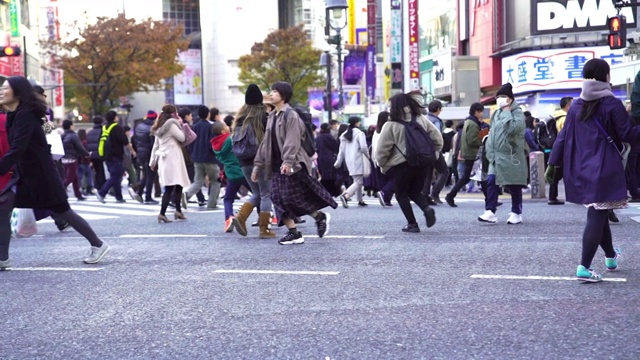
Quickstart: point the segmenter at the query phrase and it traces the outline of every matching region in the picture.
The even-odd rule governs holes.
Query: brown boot
[[[238,233],[243,236],[247,236],[247,232],[246,221],[249,216],[254,208],[254,205],[246,201],[241,207],[237,214],[233,217],[233,224]]]
[[[276,234],[270,230],[271,216],[270,212],[260,212],[259,217],[259,225],[260,231],[259,238],[264,239],[273,238],[277,235]]]

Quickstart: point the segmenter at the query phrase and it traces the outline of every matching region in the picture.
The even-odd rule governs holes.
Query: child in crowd
[[[211,144],[216,157],[224,166],[224,172],[227,179],[227,183],[224,198],[223,198],[225,214],[225,224],[224,231],[228,233],[233,232],[233,204],[237,193],[242,185],[250,188],[241,169],[239,161],[232,151],[232,140],[230,136],[230,128],[225,122],[219,121],[215,121],[212,127],[213,138],[211,140]]]

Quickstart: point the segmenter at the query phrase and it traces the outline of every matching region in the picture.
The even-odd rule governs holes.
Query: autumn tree
[[[100,17],[96,23],[81,30],[78,37],[68,40],[57,40],[47,41],[43,45],[54,57],[57,67],[64,70],[65,82],[73,87],[73,93],[78,103],[90,106],[94,114],[104,113],[109,102],[115,102],[119,96],[125,96],[135,92],[156,89],[160,86],[161,80],[179,73],[184,69],[177,59],[177,52],[188,49],[189,41],[185,36],[183,26],[174,26],[161,21],[148,20],[137,22],[133,19],[127,19],[122,14],[115,18]]]
[[[319,62],[321,51],[313,48],[307,34],[301,26],[276,30],[269,34],[263,42],[255,43],[251,49],[251,53],[243,56],[239,60],[239,66],[240,70],[239,79],[245,86],[255,82],[263,91],[269,89],[274,82],[285,81],[292,85],[294,93],[291,103],[306,104],[307,94],[307,89],[311,87],[322,87],[324,83],[320,70]]]

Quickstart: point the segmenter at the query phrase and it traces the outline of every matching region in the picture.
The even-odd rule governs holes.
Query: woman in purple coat
[[[610,84],[610,69],[608,63],[601,59],[591,59],[584,65],[581,97],[573,103],[567,115],[564,127],[554,144],[549,163],[557,168],[562,167],[567,201],[588,207],[587,219],[582,242],[582,258],[576,272],[577,280],[584,282],[600,282],[603,278],[592,268],[592,261],[600,245],[605,253],[605,266],[608,271],[614,271],[618,269],[619,250],[613,248],[611,231],[609,225],[609,210],[627,207],[626,185],[621,153],[623,149],[622,142],[640,142],[640,127],[633,127],[622,102],[614,97]]]

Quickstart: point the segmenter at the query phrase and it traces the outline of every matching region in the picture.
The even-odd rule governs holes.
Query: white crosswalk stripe
[[[89,196],[86,201],[77,201],[72,197],[69,198],[70,207],[86,220],[101,220],[114,219],[131,216],[158,216],[160,209],[160,204],[141,204],[134,200],[129,200],[125,203],[116,203],[113,198],[107,198],[105,204],[100,203],[97,198]],[[191,207],[184,211],[185,213],[196,212],[219,212],[222,210],[212,210],[206,211],[194,204],[189,204]],[[45,223],[53,222],[50,217],[38,222]],[[174,211],[170,207],[167,211]]]

